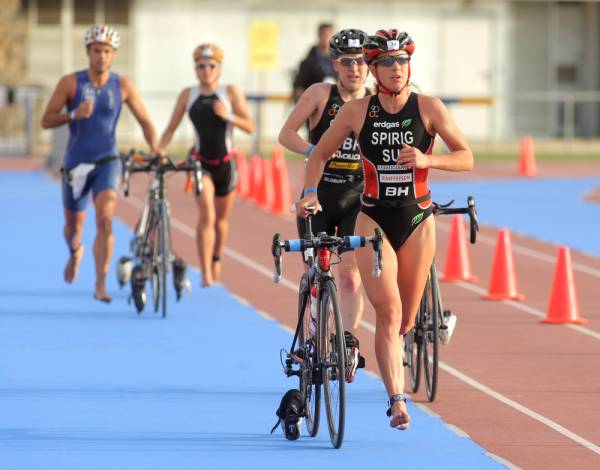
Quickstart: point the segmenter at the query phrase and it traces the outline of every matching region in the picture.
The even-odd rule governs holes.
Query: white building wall
[[[249,94],[290,94],[292,73],[315,41],[317,25],[323,21],[332,21],[336,28],[358,27],[372,34],[376,29],[397,27],[410,33],[417,45],[412,64],[412,79],[424,93],[449,97],[464,96],[490,96],[493,90],[492,83],[494,60],[503,55],[495,53],[493,35],[497,24],[507,22],[504,2],[488,2],[465,9],[462,2],[444,1],[420,2],[358,1],[335,2],[312,1],[298,2],[183,0],[164,2],[157,0],[145,0],[134,3],[132,39],[135,45],[135,80],[159,130],[164,130],[179,90],[196,82],[191,56],[193,48],[202,41],[215,41],[224,49],[225,57],[222,81],[236,83]],[[280,30],[280,66],[277,70],[261,72],[250,70],[248,64],[248,30],[253,20],[271,20],[278,23]],[[452,112],[467,136],[477,138],[488,138],[493,135],[494,109],[489,106],[451,105]],[[263,137],[274,139],[290,108],[288,103],[265,104],[262,114]],[[186,121],[174,139],[191,141],[191,128]],[[241,132],[237,132],[237,139],[247,140]]]
[[[123,44],[113,69],[133,79],[140,91],[159,133],[165,128],[177,96],[182,88],[196,83],[191,55],[195,46],[204,41],[216,41],[226,53],[222,81],[235,83],[249,94],[290,94],[293,74],[298,64],[316,40],[316,28],[321,21],[332,21],[336,28],[358,27],[372,34],[376,29],[396,27],[409,32],[416,42],[416,50],[412,63],[412,79],[424,93],[445,97],[472,96],[489,96],[505,88],[509,41],[497,41],[511,23],[510,3],[505,1],[470,2],[447,0],[400,1],[384,0],[363,1],[307,0],[302,2],[266,0],[133,0],[131,6],[130,25],[118,27],[123,37]],[[34,25],[30,31],[29,61],[32,81],[53,89],[67,63],[76,69],[87,66],[82,37],[86,28],[81,26],[59,27]],[[271,20],[277,22],[280,29],[280,68],[270,71],[254,71],[249,68],[248,34],[251,22],[256,20]],[[506,117],[499,106],[470,106],[456,104],[448,106],[467,137],[481,139],[497,136]],[[277,102],[264,105],[262,109],[262,133],[265,139],[276,139],[280,127],[290,110],[290,103]],[[141,139],[142,134],[129,112],[125,110],[118,128],[120,138]],[[175,138],[179,144],[192,143],[192,130],[186,118]],[[62,55],[70,49],[62,46],[65,34],[70,35],[72,43],[69,61]],[[252,140],[238,130],[235,137],[242,142]],[[73,0],[63,0],[63,8],[70,8]]]

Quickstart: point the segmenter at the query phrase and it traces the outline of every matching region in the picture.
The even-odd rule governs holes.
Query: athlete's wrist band
[[[305,188],[304,193],[305,196],[309,194],[316,194],[317,192],[317,188],[315,187],[307,187],[309,188]]]
[[[305,150],[305,155],[308,157],[310,157],[312,153],[313,149],[314,151],[315,145],[313,144],[309,144],[309,145],[306,151]]]
[[[230,111],[227,116],[227,120],[228,122],[232,122],[233,121],[233,117],[234,117],[233,111]]]
[[[75,121],[76,119],[76,110],[72,110],[69,114],[69,120],[71,121]]]

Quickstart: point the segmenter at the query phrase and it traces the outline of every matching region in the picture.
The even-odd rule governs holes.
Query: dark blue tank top
[[[104,157],[118,155],[115,136],[115,130],[122,106],[122,100],[120,82],[117,74],[111,72],[109,79],[105,85],[98,89],[89,81],[87,69],[75,73],[77,81],[77,86],[75,99],[67,105],[69,112],[76,109],[82,101],[89,99],[94,101],[93,110],[90,118],[69,121],[69,139],[65,156],[64,165],[65,169],[72,169],[80,163],[93,163]]]

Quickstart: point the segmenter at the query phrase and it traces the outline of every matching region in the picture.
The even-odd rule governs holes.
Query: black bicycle
[[[330,439],[335,449],[340,448],[343,442],[345,422],[345,384],[348,359],[343,326],[337,298],[337,290],[331,270],[331,255],[337,256],[337,249],[341,247],[346,249],[363,247],[370,243],[373,247],[375,254],[373,277],[379,277],[382,269],[382,259],[381,255],[382,241],[381,233],[377,228],[373,237],[351,236],[342,237],[330,236],[323,232],[313,237],[309,215],[306,238],[281,241],[279,233],[273,236],[272,251],[275,264],[274,282],[279,282],[281,275],[281,261],[282,251],[303,252],[309,270],[300,277],[298,308],[298,321],[291,347],[284,361],[284,371],[288,377],[298,375],[305,405],[304,416],[308,433],[312,437],[317,436],[320,419],[321,385],[323,386]]]
[[[167,316],[167,275],[173,265],[173,279],[178,301],[185,283],[186,271],[185,262],[171,253],[170,239],[169,204],[166,196],[165,175],[170,172],[186,172],[193,174],[196,194],[200,194],[202,187],[200,162],[191,159],[181,164],[176,165],[167,157],[154,156],[140,152],[131,151],[128,155],[124,155],[124,196],[129,196],[129,181],[132,173],[153,173],[154,177],[147,194],[146,201],[131,244],[131,251],[136,263],[128,276],[127,263],[132,263],[132,258],[122,257],[119,261],[118,280],[121,287],[130,280],[133,300],[138,313],[142,312],[146,303],[146,281],[150,279],[155,313],[161,310],[163,319]]]
[[[415,393],[419,390],[423,366],[425,378],[426,393],[430,403],[436,398],[438,379],[440,337],[448,337],[448,326],[447,322],[453,315],[448,309],[444,311],[434,259],[432,263],[424,291],[417,314],[414,328],[404,336],[404,363],[409,371],[411,390]],[[444,205],[434,203],[432,212],[436,215],[457,214],[468,214],[470,225],[470,241],[473,245],[476,241],[476,234],[479,228],[474,197],[468,196],[466,208],[450,208],[454,201]]]

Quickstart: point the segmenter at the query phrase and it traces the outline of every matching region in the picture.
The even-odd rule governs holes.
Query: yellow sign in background
[[[251,23],[249,32],[250,60],[250,68],[256,70],[272,70],[279,67],[279,26],[277,22],[273,21],[256,21]]]

